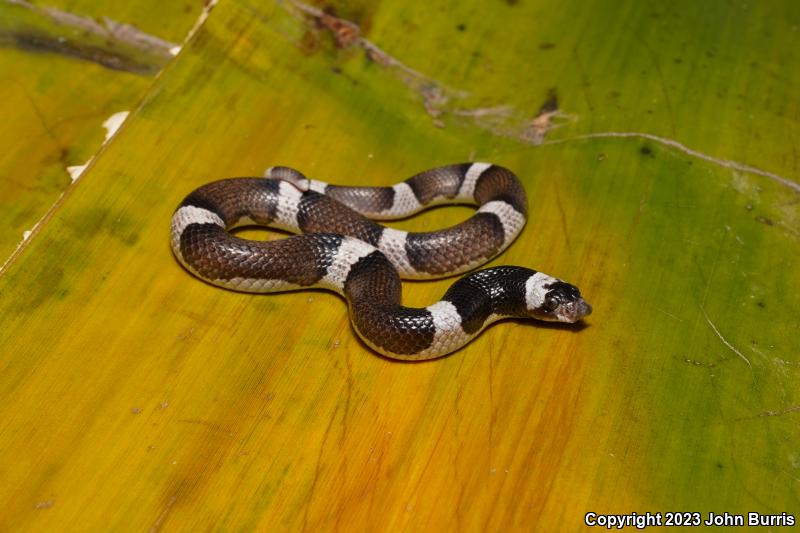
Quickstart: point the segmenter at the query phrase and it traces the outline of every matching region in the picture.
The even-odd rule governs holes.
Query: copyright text
[[[768,515],[755,512],[750,512],[743,514],[729,513],[670,512],[652,512],[623,514],[603,514],[592,512],[587,512],[584,517],[585,526],[600,527],[607,529],[622,529],[628,527],[639,529],[658,526],[668,527],[675,526],[683,527],[706,526],[794,526],[796,522],[795,516],[785,512],[775,515]]]

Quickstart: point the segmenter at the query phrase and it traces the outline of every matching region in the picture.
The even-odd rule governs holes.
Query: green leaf
[[[0,277],[0,453],[3,457],[0,528],[111,530],[129,529],[514,531],[579,529],[587,513],[688,512],[779,515],[798,515],[800,383],[799,192],[796,162],[798,50],[793,44],[800,18],[798,3],[586,2],[334,2],[324,10],[294,2],[260,3],[231,0],[219,4],[59,207]],[[520,238],[492,264],[516,264],[539,269],[577,284],[595,309],[583,327],[570,328],[523,322],[500,322],[453,356],[421,364],[401,364],[375,356],[353,333],[341,298],[315,291],[258,296],[228,292],[200,282],[181,268],[168,249],[169,218],[178,202],[198,185],[227,176],[256,175],[275,163],[297,167],[315,178],[342,184],[392,184],[428,167],[468,160],[488,160],[512,168],[525,182],[533,212]],[[395,226],[435,229],[470,216],[467,208],[445,208]],[[453,280],[406,284],[406,303],[426,306],[439,298]]]

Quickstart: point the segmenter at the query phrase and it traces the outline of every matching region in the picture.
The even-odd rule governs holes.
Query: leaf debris
[[[723,336],[711,320],[707,313],[703,307],[700,307],[706,321],[714,332],[722,342],[722,343],[743,360],[745,361],[748,366],[752,371],[752,366],[748,358],[740,351],[724,338]]]

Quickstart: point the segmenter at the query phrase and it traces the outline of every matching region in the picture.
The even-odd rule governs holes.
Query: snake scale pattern
[[[527,197],[518,177],[508,169],[488,163],[464,163],[427,170],[391,187],[336,186],[308,178],[289,167],[271,167],[262,178],[230,178],[203,185],[185,198],[172,217],[171,242],[174,254],[187,270],[211,284],[239,291],[262,293],[320,287],[337,292],[347,300],[353,327],[367,345],[389,358],[408,360],[433,359],[453,352],[472,340],[488,325],[500,319],[512,317],[576,323],[592,311],[575,286],[526,267],[502,266],[475,271],[457,280],[438,302],[424,308],[412,308],[401,305],[401,279],[428,279],[468,272],[492,259],[510,245],[524,227],[527,214]],[[478,205],[477,213],[462,223],[439,231],[412,233],[386,227],[374,221],[407,217],[431,206],[446,203]],[[266,242],[243,239],[231,234],[229,230],[246,225],[270,226],[298,234],[284,239]]]

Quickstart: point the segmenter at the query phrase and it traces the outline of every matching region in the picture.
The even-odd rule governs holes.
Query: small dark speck
[[[330,69],[332,73],[336,74],[340,74],[342,73],[342,69],[341,68],[337,66],[334,66]]]
[[[607,155],[603,153],[599,153],[601,154],[598,154],[597,159],[598,161],[602,161],[606,160],[607,156]]]
[[[653,153],[652,149],[648,146],[642,146],[640,149],[640,153],[643,155],[647,156],[651,156],[654,154]]]
[[[547,97],[543,104],[540,107],[538,111],[537,116],[538,117],[546,113],[558,111],[558,97],[556,88],[553,87],[548,90]]]
[[[508,5],[510,6],[514,6],[518,4],[519,2],[519,0],[505,0]]]
[[[550,50],[554,48],[555,48],[556,44],[551,42],[544,42],[539,44],[539,49],[542,50]]]
[[[721,462],[717,462],[716,465],[717,468],[721,470],[722,468],[723,470],[724,466]]]
[[[673,59],[674,63],[679,64],[683,63],[683,59],[679,57]]]
[[[462,32],[466,30],[466,25],[462,23],[461,23],[457,25],[456,28],[459,32]]]
[[[773,226],[774,225],[774,221],[767,217],[765,217],[760,215],[755,217],[756,221],[769,226]]]
[[[651,115],[655,112],[651,109],[647,109],[646,112],[647,114]]]
[[[765,308],[766,306],[765,302],[763,301],[758,301],[757,304],[757,306],[761,308]]]

